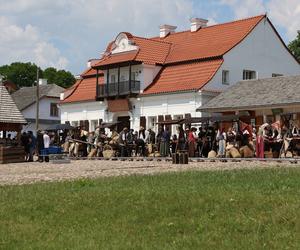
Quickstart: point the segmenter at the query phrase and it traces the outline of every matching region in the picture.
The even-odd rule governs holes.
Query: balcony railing
[[[140,90],[140,81],[130,81],[132,82],[127,81],[123,81],[123,82],[116,83],[112,83],[101,85],[100,85],[98,90],[98,94],[100,98],[109,97],[126,95],[135,94],[139,94]]]

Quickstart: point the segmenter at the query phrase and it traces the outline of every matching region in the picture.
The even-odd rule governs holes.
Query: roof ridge
[[[150,37],[144,37],[138,36],[134,36],[132,37],[137,38],[151,41],[156,42],[163,43],[171,45],[173,45],[173,43],[165,41],[159,40],[154,39]]]
[[[268,16],[265,14],[260,14],[262,15],[253,16],[245,18],[234,20],[222,23],[215,24],[213,25],[208,25],[210,26],[200,28],[198,31],[204,29],[206,29],[218,26],[226,25],[238,22],[248,21],[249,20],[261,17],[262,18]],[[157,39],[162,39],[166,38],[170,36],[174,36],[178,34],[186,33],[187,32],[191,32],[189,28],[188,30],[184,30],[172,33],[173,34],[168,34],[166,37],[162,38],[161,38],[158,36],[152,37],[148,39],[154,39],[157,41],[162,41],[160,40],[156,40]]]

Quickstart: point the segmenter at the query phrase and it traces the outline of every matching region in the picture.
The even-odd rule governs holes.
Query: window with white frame
[[[91,120],[91,121],[90,125],[91,123],[90,128],[91,131],[95,131],[98,125],[98,120]]]
[[[120,77],[120,81],[123,82],[127,79],[126,78],[125,75],[121,75]]]
[[[54,117],[58,117],[59,115],[58,106],[57,108],[57,103],[50,103],[50,116]]]
[[[227,85],[229,85],[229,70],[223,70],[222,73],[222,84]]]
[[[153,131],[157,132],[157,117],[155,116],[151,117],[153,116],[149,117],[148,118],[148,128],[151,128]]]
[[[256,71],[248,70],[243,70],[243,80],[249,80],[256,79],[257,77]]]
[[[111,79],[110,83],[115,83],[116,82],[116,78],[115,75],[111,75]]]
[[[172,132],[172,135],[176,134],[178,137],[178,134],[177,127],[180,125],[176,124],[174,125],[172,125],[172,131],[169,132]],[[184,118],[184,115],[174,115],[173,118],[173,120],[179,120]]]
[[[79,125],[79,121],[71,121],[71,125],[74,127],[78,127]]]
[[[131,72],[131,81],[135,81],[136,79],[136,72]]]

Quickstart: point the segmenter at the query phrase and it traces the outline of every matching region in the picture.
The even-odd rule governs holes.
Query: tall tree
[[[54,84],[56,83],[56,79],[57,71],[55,68],[51,67],[50,67],[46,69],[45,69],[43,73],[43,77],[47,79],[49,83]]]
[[[10,80],[15,83],[19,87],[23,87],[32,86],[35,84],[36,78],[37,66],[32,63],[26,63],[16,62],[9,65],[5,65],[0,67],[0,75],[3,75],[6,79]],[[50,84],[56,84],[65,88],[69,87],[74,84],[76,80],[73,75],[69,72],[64,70],[58,70],[52,67],[50,67],[44,70],[39,69],[39,74],[40,78],[46,78]]]
[[[288,46],[289,48],[297,59],[298,59],[299,62],[300,60],[300,31],[298,31],[298,34],[296,38],[294,39],[296,40],[291,41]]]
[[[29,62],[27,63],[16,62],[9,65],[5,65],[1,67],[0,68],[0,74],[4,76],[6,79],[10,80],[15,83],[18,87],[31,86],[35,84],[36,78],[37,67],[36,65]],[[43,73],[41,69],[39,67],[39,73],[40,77],[43,77]]]

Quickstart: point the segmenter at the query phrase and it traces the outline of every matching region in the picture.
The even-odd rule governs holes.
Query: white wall
[[[59,98],[53,98],[45,97],[41,99],[40,98],[39,107],[39,119],[56,120],[60,121],[60,111],[58,110],[59,113],[57,117],[50,116],[50,104],[53,103],[59,103]],[[31,105],[23,110],[22,113],[25,118],[30,118],[35,119],[36,117],[36,104],[34,103],[35,104]]]
[[[143,64],[142,71],[142,79],[143,79],[141,83],[141,90],[145,89],[147,86],[151,84],[159,72],[162,67],[160,66],[151,65]]]
[[[92,121],[101,119],[104,121],[108,121],[108,116],[105,111],[108,105],[104,102],[98,102],[94,101],[92,102],[68,103],[60,105],[61,115],[61,123],[65,123],[67,121],[71,122],[71,123],[75,121],[78,122],[81,120],[89,120],[90,126],[91,128],[91,123]]]
[[[60,105],[61,113],[61,122],[69,121],[70,122],[84,120],[89,120],[91,125],[91,120],[97,120],[101,119],[105,122],[111,122],[116,121],[118,116],[130,116],[131,127],[135,130],[139,130],[140,124],[140,116],[146,116],[146,122],[148,125],[148,117],[156,117],[159,115],[171,115],[173,119],[176,119],[179,114],[183,116],[189,112],[194,117],[200,117],[202,113],[196,112],[196,108],[202,105],[202,94],[198,92],[191,92],[193,93],[170,94],[155,96],[150,96],[130,99],[132,111],[128,112],[122,112],[114,113],[106,112],[107,108],[107,102],[87,102],[64,104]]]
[[[193,92],[191,93],[169,94],[148,96],[142,97],[138,99],[133,99],[132,102],[133,109],[132,112],[134,118],[132,124],[132,129],[138,130],[140,125],[140,120],[138,119],[142,116],[146,117],[146,124],[148,124],[148,117],[156,117],[159,115],[171,115],[172,119],[176,119],[178,115],[182,115],[184,117],[185,114],[190,113],[192,117],[197,117],[201,116],[201,113],[195,111],[197,107],[201,106],[202,101],[202,97],[201,93],[197,92]]]
[[[255,70],[258,74],[258,78],[267,78],[272,77],[272,73],[276,73],[286,75],[300,75],[300,66],[283,45],[268,21],[262,20],[250,34],[238,45],[233,49],[223,56],[224,62],[212,80],[205,87],[205,89],[222,90],[228,87],[228,85],[222,85],[222,70],[229,70],[230,85],[242,80],[243,74],[243,70]]]

